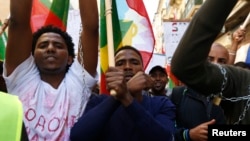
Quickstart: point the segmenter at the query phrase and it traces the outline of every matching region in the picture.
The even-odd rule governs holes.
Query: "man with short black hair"
[[[20,0],[10,0],[10,18],[8,30],[8,40],[6,50],[6,58],[4,64],[3,76],[7,87],[8,93],[18,96],[22,103],[24,115],[24,123],[30,140],[68,141],[71,128],[83,112],[90,96],[90,89],[96,84],[97,80],[95,80],[98,55],[98,41],[99,37],[98,26],[98,19],[97,2],[90,0],[79,0],[79,4],[81,19],[83,23],[83,31],[81,36],[82,48],[79,47],[78,54],[75,58],[73,39],[66,32],[54,26],[46,26],[41,28],[32,35],[30,20],[33,0],[23,0],[20,4]],[[85,51],[85,54],[79,54]],[[83,66],[84,59],[84,68]]]
[[[149,71],[149,75],[150,75],[153,81],[153,87],[151,89],[151,94],[157,96],[164,96],[169,95],[168,92],[169,92],[166,88],[166,86],[168,82],[169,81],[168,76],[166,69],[158,65],[156,66],[155,66]]]
[[[143,63],[141,55],[138,50],[130,46],[124,46],[117,50],[115,54],[115,67],[110,67],[106,73],[107,90],[115,90],[117,94],[108,96],[104,94],[98,95],[94,95],[87,104],[86,111],[71,130],[71,141],[77,141],[81,140],[88,141],[154,141],[152,140],[161,141],[173,141],[173,136],[175,129],[175,106],[168,98],[161,96],[149,97],[144,90],[151,87],[151,79],[143,70]]]

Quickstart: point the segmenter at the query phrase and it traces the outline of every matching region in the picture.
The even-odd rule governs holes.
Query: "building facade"
[[[187,22],[191,20],[194,15],[201,6],[205,1],[206,0],[160,0],[154,19],[153,24],[154,31],[155,33],[156,43],[154,52],[156,53],[163,54],[166,52],[166,47],[164,44],[164,29],[165,31],[164,26],[163,27],[164,22],[176,22],[180,21]],[[232,34],[245,20],[250,11],[250,1],[248,0],[239,0],[238,3],[233,10],[229,16],[226,21],[223,29],[216,42],[218,42],[222,44],[227,47],[231,47],[231,36]],[[245,39],[242,43],[242,45],[250,42],[250,32],[248,32]],[[249,23],[247,27],[247,31],[250,31],[250,25]]]
[[[0,20],[3,21],[7,18],[8,18],[9,14],[9,2],[10,4],[9,0],[0,0]]]

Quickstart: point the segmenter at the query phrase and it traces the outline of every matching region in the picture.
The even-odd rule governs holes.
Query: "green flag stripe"
[[[106,27],[106,23],[105,8],[105,0],[101,0],[100,5],[100,37],[101,35],[100,42],[100,47],[102,48],[106,46],[107,44],[107,36]]]
[[[68,13],[69,7],[69,0],[55,0],[52,2],[51,9],[50,7],[51,12],[52,12],[60,18],[65,25],[66,25]]]
[[[116,49],[121,42],[122,40],[122,36],[121,32],[120,27],[118,16],[116,2],[117,1],[113,0],[112,7],[112,18],[113,34],[114,48]],[[107,44],[107,33],[106,24],[105,7],[105,0],[101,0],[100,7],[101,21],[100,26],[101,42],[100,40],[101,47],[105,47]]]
[[[1,36],[0,37],[0,59],[2,62],[5,58],[5,54],[7,41],[7,37],[6,32],[3,32]],[[2,22],[0,20],[0,26],[2,26]]]
[[[58,17],[64,24],[66,27],[68,13],[70,2],[69,0],[53,0],[52,3],[48,0],[40,0],[40,2],[48,8],[48,10]]]
[[[116,0],[112,0],[112,20],[113,30],[114,46],[115,50],[117,49],[122,40],[122,37],[121,30],[119,22],[118,13],[117,9]]]
[[[51,4],[50,0],[38,0],[49,9],[51,5]]]

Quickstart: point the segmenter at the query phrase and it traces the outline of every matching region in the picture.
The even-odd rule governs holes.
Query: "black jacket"
[[[208,121],[212,119],[216,119],[216,124],[225,124],[226,122],[224,115],[224,113],[221,107],[213,104],[212,97],[206,97],[191,89],[185,86],[174,87],[170,98],[172,101],[176,106],[177,115],[176,116],[176,125],[175,140],[178,141],[184,141],[183,135],[183,131],[186,129],[190,129],[195,127],[200,124]]]
[[[216,65],[206,61],[212,44],[216,39],[220,33],[225,22],[228,16],[238,1],[239,0],[207,0],[197,12],[190,23],[181,40],[175,52],[171,61],[171,72],[181,81],[189,87],[204,95],[208,95],[212,93],[217,94],[221,93],[224,98],[222,99],[229,101],[229,98],[236,98],[245,96],[250,101],[250,71],[248,70],[237,67],[230,65]],[[223,107],[224,111],[229,111],[226,118],[229,124],[237,123],[242,124],[250,124],[250,114],[249,109],[240,121],[239,118],[246,108],[246,104],[247,100],[241,100],[239,101],[231,101],[229,102],[234,104],[230,110],[227,106]]]

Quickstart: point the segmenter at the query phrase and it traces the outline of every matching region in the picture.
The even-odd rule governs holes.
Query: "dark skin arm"
[[[110,67],[106,74],[107,87],[110,89],[114,88],[113,90],[117,91],[119,87],[117,86],[122,86],[125,82],[127,85],[125,86],[127,86],[126,88],[129,92],[126,93],[118,92],[114,95],[111,96],[113,96],[122,103],[125,107],[129,105],[133,102],[133,99],[135,99],[140,102],[141,100],[142,102],[142,90],[146,90],[152,87],[153,82],[150,76],[141,71],[137,72],[128,82],[126,82],[124,77],[124,73],[123,71],[119,69],[114,67]],[[113,83],[108,83],[111,82]],[[124,90],[125,92],[125,87]]]
[[[207,122],[202,123],[195,127],[189,130],[189,135],[192,141],[207,141],[208,137],[208,125],[210,125],[215,124],[215,120],[213,119]]]
[[[82,51],[78,49],[78,59],[80,63],[83,61],[85,69],[89,72],[90,75],[95,76],[97,71],[96,71],[98,60],[98,45],[99,33],[98,29],[99,27],[98,14],[97,1],[95,0],[79,0],[79,4],[83,31],[81,35]]]
[[[133,101],[134,98],[133,97],[128,90],[126,81],[124,76],[124,72],[123,71],[119,69],[114,67],[110,67],[106,73],[106,77],[107,87],[110,91],[111,89],[116,91],[116,94],[114,95],[112,95],[115,99],[119,101],[126,107],[130,105]]]
[[[20,4],[20,1],[16,0],[10,0],[10,17],[8,31],[8,38],[6,52],[6,62],[7,76],[9,76],[17,66],[30,56],[32,47],[32,33],[30,23],[32,0],[23,0]]]
[[[130,91],[133,95],[135,97],[140,96],[142,92],[142,90],[148,90],[153,87],[153,81],[151,77],[143,72],[144,71],[140,71],[136,73],[127,83],[127,85]]]

